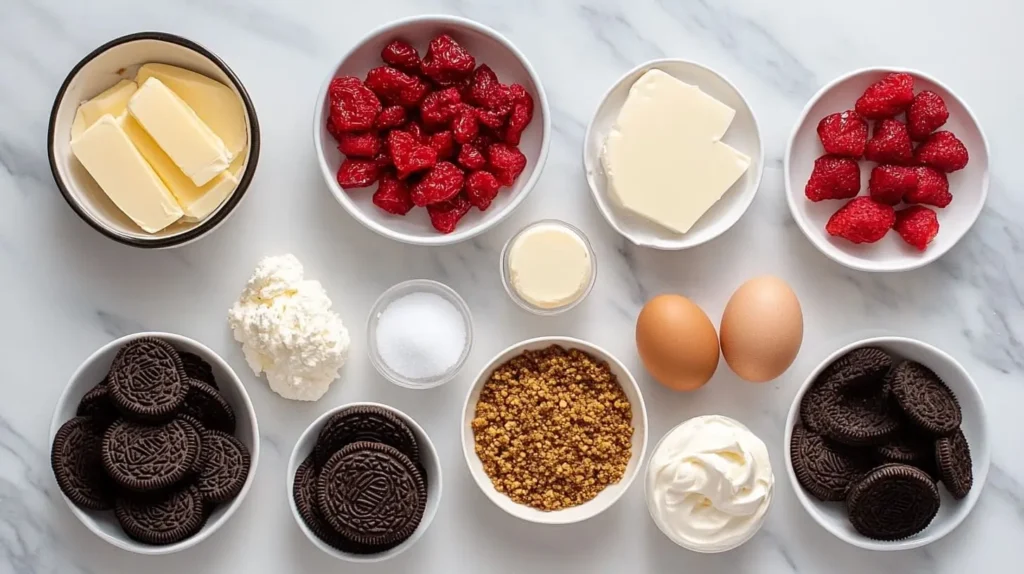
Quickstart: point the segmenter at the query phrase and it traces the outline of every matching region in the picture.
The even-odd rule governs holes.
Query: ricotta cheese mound
[[[293,254],[265,258],[260,261],[238,300],[228,312],[228,319],[235,339],[241,343],[246,360],[256,375],[265,373],[271,389],[284,398],[303,401],[316,401],[324,395],[346,361],[350,344],[349,334],[340,317],[331,310],[332,303],[319,281],[304,279],[303,266]]]

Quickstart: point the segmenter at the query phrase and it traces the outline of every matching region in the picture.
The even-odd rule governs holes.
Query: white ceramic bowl
[[[911,270],[930,263],[943,255],[964,236],[979,216],[986,200],[989,184],[989,152],[987,140],[973,112],[952,90],[931,76],[916,70],[897,68],[864,68],[844,75],[826,85],[807,103],[790,136],[784,159],[785,188],[787,201],[794,220],[813,245],[828,257],[847,267],[861,271],[888,272]],[[950,116],[946,124],[938,129],[952,131],[968,149],[970,160],[966,168],[948,175],[953,201],[945,208],[933,208],[938,216],[941,231],[923,253],[905,243],[897,233],[891,232],[874,244],[855,244],[843,239],[830,236],[825,230],[826,221],[848,200],[830,200],[812,202],[806,198],[804,190],[816,159],[825,153],[817,134],[817,125],[826,115],[851,109],[867,87],[890,72],[905,72],[914,76],[914,91],[930,90],[941,96],[949,109]],[[875,163],[861,160],[861,189],[866,193],[870,172]]]
[[[228,65],[206,48],[179,36],[161,32],[142,32],[117,38],[95,49],[81,60],[68,74],[56,96],[49,120],[48,139],[48,157],[53,178],[68,204],[85,222],[104,235],[121,243],[142,248],[170,248],[187,244],[213,231],[231,215],[245,195],[255,173],[260,151],[260,132],[255,107],[241,82]],[[140,65],[153,62],[164,63],[192,70],[227,85],[236,92],[245,109],[248,132],[248,151],[239,184],[227,199],[206,218],[198,222],[180,221],[154,234],[145,233],[113,203],[74,156],[70,149],[71,127],[79,105],[124,79],[133,79]]]
[[[784,447],[786,469],[798,499],[805,509],[821,526],[841,540],[864,549],[880,551],[903,550],[924,546],[940,539],[958,526],[974,507],[985,484],[990,462],[990,431],[984,403],[979,389],[968,373],[953,357],[926,343],[908,338],[887,336],[861,340],[847,345],[834,352],[813,370],[798,391],[787,417]],[[973,487],[966,498],[958,501],[940,484],[939,489],[941,501],[938,513],[928,527],[916,535],[897,541],[880,541],[868,538],[856,531],[851,524],[843,502],[823,502],[806,493],[797,480],[791,461],[791,440],[793,427],[800,419],[800,403],[804,394],[822,371],[840,357],[854,349],[867,346],[878,347],[897,357],[918,362],[931,369],[943,380],[956,396],[961,406],[963,418],[961,429],[969,443],[973,465]]]
[[[543,524],[569,524],[583,521],[598,515],[612,506],[629,488],[641,468],[646,450],[648,434],[647,414],[642,395],[635,379],[624,365],[607,351],[593,344],[572,337],[550,336],[526,340],[511,346],[498,354],[482,369],[468,392],[460,421],[460,432],[464,457],[473,479],[487,497],[496,505],[509,514],[526,521]],[[495,489],[475,451],[474,435],[471,425],[482,388],[497,367],[525,351],[543,349],[553,345],[579,349],[598,359],[606,362],[629,400],[632,408],[632,422],[634,429],[631,457],[622,479],[617,483],[607,487],[593,499],[583,504],[561,510],[546,512],[516,503]]]
[[[611,226],[628,240],[639,246],[668,250],[679,250],[701,245],[724,233],[736,223],[749,207],[759,187],[764,165],[763,145],[757,120],[749,104],[737,88],[718,72],[697,63],[679,59],[662,59],[644,63],[628,72],[613,85],[603,98],[589,125],[584,138],[583,160],[588,184],[599,209]],[[658,69],[682,81],[699,87],[702,91],[734,109],[737,113],[722,141],[750,157],[751,163],[747,171],[694,225],[686,234],[680,235],[624,210],[609,196],[607,179],[600,160],[601,151],[633,84],[650,69]]]
[[[229,520],[245,499],[256,475],[260,453],[259,429],[254,408],[241,381],[229,365],[216,353],[201,343],[180,335],[160,332],[142,332],[122,337],[104,345],[85,360],[72,375],[56,406],[51,423],[49,435],[51,444],[60,426],[75,416],[77,407],[83,396],[107,375],[113,360],[120,348],[130,341],[144,337],[153,337],[166,341],[179,350],[196,354],[211,365],[222,396],[232,406],[237,422],[235,437],[248,448],[250,455],[250,469],[244,485],[237,497],[229,503],[218,506],[198,533],[182,542],[160,546],[144,544],[133,540],[124,533],[112,511],[94,511],[81,509],[63,497],[72,513],[92,532],[110,544],[137,554],[154,555],[170,554],[195,546],[208,538]]]
[[[330,191],[352,217],[373,231],[400,242],[419,245],[448,245],[471,238],[491,228],[507,217],[526,197],[537,183],[547,157],[550,131],[550,113],[546,96],[539,77],[525,56],[510,41],[493,29],[473,21],[455,16],[430,15],[401,19],[374,30],[361,40],[331,69],[317,97],[314,110],[313,138],[323,177]],[[447,32],[476,58],[477,65],[487,64],[504,84],[519,83],[532,95],[535,103],[533,119],[523,134],[519,148],[527,159],[527,166],[511,188],[503,188],[486,212],[474,208],[460,221],[455,231],[444,235],[432,227],[425,209],[416,207],[405,216],[390,215],[373,205],[371,199],[376,186],[346,191],[337,183],[336,175],[344,157],[337,149],[336,140],[326,131],[326,120],[329,116],[327,93],[331,79],[342,76],[356,76],[362,79],[370,69],[384,64],[380,57],[381,50],[394,39],[403,39],[412,44],[423,56],[430,39]]]
[[[429,527],[439,507],[442,493],[442,472],[438,455],[433,443],[422,427],[413,419],[403,412],[387,405],[370,402],[353,402],[336,407],[324,413],[309,425],[296,442],[288,462],[286,481],[286,494],[292,514],[300,529],[315,546],[330,556],[350,562],[363,563],[379,562],[395,557],[412,547],[424,534]],[[388,410],[406,423],[413,432],[420,447],[420,461],[428,476],[427,500],[425,510],[419,526],[409,538],[394,548],[376,554],[364,555],[341,552],[319,539],[306,525],[297,508],[293,495],[294,478],[297,469],[313,450],[321,429],[330,417],[340,411],[357,406],[370,406]]]

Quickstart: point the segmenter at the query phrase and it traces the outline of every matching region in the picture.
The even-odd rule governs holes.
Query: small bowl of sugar
[[[463,366],[471,350],[473,339],[472,317],[468,306],[459,294],[445,284],[429,280],[410,280],[395,285],[384,292],[373,305],[367,323],[367,336],[369,357],[374,366],[383,377],[400,386],[415,389],[426,389],[436,387],[453,379]]]

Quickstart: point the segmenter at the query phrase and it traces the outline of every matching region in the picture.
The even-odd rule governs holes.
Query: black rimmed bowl
[[[161,32],[141,32],[116,38],[97,48],[83,58],[69,73],[56,96],[50,116],[47,142],[50,167],[56,184],[69,205],[85,222],[104,235],[121,243],[140,248],[170,248],[187,244],[213,231],[229,217],[244,197],[256,170],[260,149],[260,132],[255,107],[240,80],[226,63],[209,50],[183,37]],[[112,202],[75,157],[70,148],[72,124],[80,104],[94,97],[123,79],[134,79],[138,68],[145,63],[164,63],[197,72],[226,85],[236,92],[244,107],[248,143],[238,185],[224,201],[206,218],[193,222],[181,220],[154,234],[145,233]]]

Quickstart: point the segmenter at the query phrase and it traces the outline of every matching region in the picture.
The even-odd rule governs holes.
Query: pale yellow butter
[[[521,298],[538,308],[547,309],[559,308],[574,302],[584,294],[590,284],[593,268],[590,252],[583,240],[574,232],[557,223],[540,223],[524,231],[515,239],[510,247],[508,258],[509,276],[512,287]]]
[[[122,80],[88,101],[80,105],[73,121],[71,135],[72,139],[77,138],[100,118],[107,114],[117,117],[121,115],[126,109],[128,101],[137,89],[137,85],[132,80]]]

